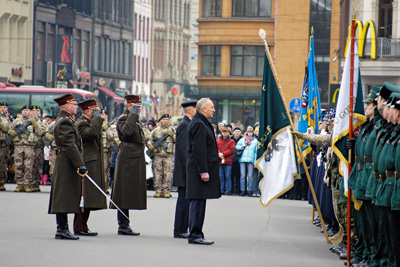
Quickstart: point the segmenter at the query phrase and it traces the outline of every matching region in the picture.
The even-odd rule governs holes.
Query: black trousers
[[[240,166],[239,162],[234,162],[232,163],[231,178],[231,192],[238,194],[240,193]]]
[[[189,241],[200,238],[204,238],[204,235],[202,231],[205,216],[206,204],[206,199],[190,199],[189,212],[189,227],[190,233],[188,239]]]
[[[400,266],[400,218],[400,211],[396,210],[396,211],[391,210],[391,217],[392,221],[391,222],[392,242],[392,248],[394,252],[394,258],[396,266]]]
[[[174,234],[178,234],[187,233],[189,221],[189,208],[190,200],[185,198],[185,187],[178,187],[178,196],[176,204],[175,218],[174,227]]]
[[[82,213],[76,213],[74,217],[74,232],[87,231],[88,231],[88,227],[87,224],[90,214],[90,209],[84,209],[84,212]]]
[[[56,215],[56,219],[57,227],[62,229],[63,228],[68,228],[68,220],[67,213],[57,213]]]

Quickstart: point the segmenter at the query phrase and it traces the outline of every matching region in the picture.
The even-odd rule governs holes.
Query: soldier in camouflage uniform
[[[0,103],[0,191],[4,191],[6,190],[4,186],[4,185],[7,181],[7,175],[8,175],[7,171],[7,167],[10,154],[9,145],[7,138],[11,122],[9,120],[6,107],[7,107],[7,103],[3,102],[5,103]]]
[[[112,150],[115,144],[119,146],[120,146],[121,142],[118,137],[118,134],[116,130],[116,127],[109,127],[107,121],[108,115],[103,109],[102,113],[104,114],[105,118],[103,122],[102,130],[103,148],[103,152],[104,156],[103,157],[104,161],[105,175],[106,193],[109,193],[110,187],[110,177],[111,159]]]
[[[41,110],[39,106],[33,104],[32,108],[31,115],[37,122],[42,131],[42,135],[37,135],[38,140],[35,146],[35,151],[34,174],[34,180],[33,185],[34,191],[39,192],[40,192],[40,189],[39,184],[43,184],[43,177],[42,177],[44,158],[44,135],[43,135],[46,131],[46,123],[41,118]]]
[[[35,146],[38,141],[38,136],[41,137],[43,132],[41,127],[34,117],[30,117],[31,111],[29,106],[23,106],[21,110],[22,112],[22,116],[16,119],[11,125],[9,134],[13,137],[13,141],[15,148],[14,152],[15,172],[15,179],[18,185],[14,192],[35,192],[34,181]]]
[[[327,157],[328,161],[327,164],[325,177],[329,180],[328,184],[332,190],[333,205],[336,218],[339,223],[340,227],[339,231],[335,236],[330,237],[331,242],[335,245],[333,251],[338,253],[340,257],[345,259],[347,255],[346,250],[346,246],[343,241],[347,240],[347,199],[343,193],[343,177],[339,173],[339,160],[331,148],[328,153]],[[295,132],[294,133],[297,137],[309,142],[311,144],[320,146],[329,147],[332,145],[332,135],[330,134],[322,135],[310,134]],[[355,239],[355,235],[352,234],[352,238]]]
[[[57,147],[56,142],[55,144],[54,129],[56,121],[53,121],[47,126],[45,136],[45,142],[49,142],[50,144],[51,149],[50,152],[50,176],[53,172],[53,170],[55,166],[55,162],[57,157],[56,153]],[[51,180],[50,178],[47,182],[47,183],[51,182]]]
[[[167,114],[163,114],[159,120],[160,125],[152,131],[149,139],[147,144],[149,149],[151,150],[154,156],[153,161],[154,187],[156,192],[154,197],[163,197],[167,198],[171,197],[170,191],[172,184],[174,162],[173,159],[174,155],[175,139],[175,135],[174,130],[171,126],[171,117]]]

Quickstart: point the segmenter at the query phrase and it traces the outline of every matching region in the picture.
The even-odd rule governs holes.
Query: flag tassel
[[[280,94],[285,107],[286,113],[290,123],[291,129],[294,132],[294,128],[292,120],[283,94],[282,94],[280,82],[278,78],[276,70],[271,56],[267,42],[265,39],[265,36],[261,36],[261,33],[260,36],[262,40],[263,40],[267,57],[274,77]],[[329,244],[330,243],[325,224],[323,219],[318,201],[315,192],[314,188],[311,181],[310,175],[308,171],[307,166],[305,162],[304,157],[302,153],[300,153],[301,160],[304,168],[305,172],[310,188],[318,214],[320,218],[321,223],[326,240],[327,244]],[[297,138],[294,138],[298,147],[301,147]]]

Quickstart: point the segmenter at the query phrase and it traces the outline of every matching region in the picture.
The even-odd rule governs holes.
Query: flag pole
[[[267,42],[265,39],[266,35],[264,30],[260,28],[259,34],[261,39],[263,40],[267,57],[274,77],[281,97],[284,104],[286,113],[288,117],[292,131],[294,131],[294,128],[292,120],[283,94],[282,95],[281,87],[277,74],[271,55],[269,49]],[[312,184],[308,170],[302,153],[300,153],[301,159],[310,188],[315,204],[318,213],[320,218],[321,224],[323,229],[327,244],[331,243],[330,242],[328,236],[323,218],[321,214],[321,212],[318,201],[315,194],[314,188]],[[298,147],[301,147],[297,138],[294,138]]]
[[[353,137],[353,103],[354,69],[354,48],[355,38],[354,40],[355,34],[355,16],[353,13],[351,23],[351,35],[350,39],[351,45],[350,71],[350,89],[349,120],[349,140]],[[348,211],[347,218],[347,266],[350,266],[351,256],[351,190],[352,189],[348,188],[347,193],[347,213]],[[348,172],[349,178],[352,168],[352,155],[353,151],[350,148],[348,158]]]

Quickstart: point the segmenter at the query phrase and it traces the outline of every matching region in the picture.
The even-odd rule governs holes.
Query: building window
[[[83,71],[88,71],[89,67],[89,45],[90,33],[87,31],[82,31],[82,52],[81,67]]]
[[[37,51],[36,60],[38,60],[43,61],[45,58],[45,23],[43,22],[37,22],[37,31],[36,50]]]
[[[77,69],[80,69],[81,57],[81,30],[75,29],[74,30],[74,45],[73,49],[74,57],[74,64]]]
[[[170,19],[169,20],[172,25],[173,19],[172,15],[173,13],[173,0],[170,0],[170,6],[169,11]]]
[[[379,37],[391,38],[392,37],[392,33],[393,13],[393,0],[380,0],[379,7]]]
[[[221,46],[203,46],[202,49],[202,76],[220,76],[221,66]]]
[[[46,60],[49,61],[53,61],[54,59],[54,55],[55,37],[55,25],[53,24],[47,24],[47,36],[46,53],[47,51]]]
[[[203,3],[203,17],[221,17],[222,15],[222,0],[204,0]]]
[[[100,37],[96,36],[94,42],[94,69],[96,70],[100,70],[100,41]]]
[[[232,17],[271,17],[271,0],[234,0],[233,3]]]
[[[263,74],[264,51],[264,47],[260,46],[231,46],[231,76],[245,76],[249,77],[262,76]]]
[[[130,64],[131,64],[130,58],[130,54],[131,44],[129,43],[127,43],[125,47],[124,55],[126,60],[125,61],[125,74],[129,75],[131,72]]]

